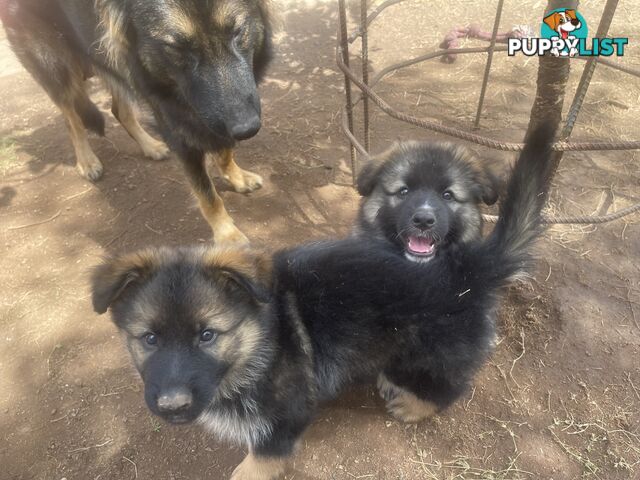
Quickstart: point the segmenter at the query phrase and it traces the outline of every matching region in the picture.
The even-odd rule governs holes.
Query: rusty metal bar
[[[503,8],[504,0],[499,0],[496,12],[488,54],[482,83],[474,125],[475,130],[479,128],[481,114],[489,78],[496,41],[502,12]]]
[[[414,117],[394,109],[371,89],[390,72],[443,55],[465,53],[493,52],[507,49],[495,45],[503,0],[499,0],[490,47],[486,48],[448,49],[430,53],[386,67],[369,81],[368,74],[368,25],[383,9],[402,0],[389,0],[381,5],[370,16],[366,16],[366,0],[361,0],[361,30],[351,37],[350,42],[363,35],[363,79],[358,79],[350,69],[346,28],[346,14],[344,0],[339,0],[340,18],[340,33],[336,48],[336,63],[345,75],[345,91],[347,102],[342,112],[342,127],[349,140],[351,148],[353,181],[355,185],[357,170],[355,151],[366,159],[370,159],[368,137],[364,147],[353,133],[353,107],[361,98],[367,106],[365,114],[365,136],[368,136],[368,99],[370,99],[387,114],[401,121],[437,132],[498,150],[517,151],[523,149],[524,143],[502,142],[457,128],[445,126],[433,121]],[[560,124],[563,99],[570,62],[550,56],[540,58],[536,95],[528,131],[541,122]],[[640,141],[592,142],[570,142],[562,140],[553,143],[558,163],[564,151],[611,150],[623,150],[640,149]],[[640,211],[640,202],[613,213],[596,216],[544,216],[544,223],[565,223],[592,224],[608,222]],[[606,35],[618,0],[608,0],[598,30],[598,37]],[[588,65],[583,73],[584,87],[579,86],[573,103],[583,93],[575,109],[572,103],[571,111],[577,116],[593,71],[587,77]],[[577,0],[549,0],[546,12],[563,7],[576,7]],[[640,77],[640,72],[601,58],[599,63]],[[479,122],[491,61],[488,59],[476,120]],[[355,103],[351,100],[351,81],[362,91]],[[488,221],[496,220],[493,216],[485,216]],[[589,61],[590,58],[574,57]]]
[[[361,36],[362,46],[361,50],[362,62],[362,75],[363,83],[368,86],[369,81],[368,60],[368,37],[367,0],[361,0]],[[363,113],[364,145],[367,152],[370,150],[369,113],[369,106],[368,97],[364,96],[363,99]]]
[[[406,0],[387,0],[381,4],[367,17],[366,22],[366,26],[370,25],[373,20],[383,11],[387,8],[394,5],[402,2]],[[355,32],[350,36],[348,38],[349,43],[353,43],[362,33],[361,29]]]
[[[338,36],[341,45],[340,49],[342,56],[341,62],[348,71],[349,67],[349,49],[347,39],[347,25],[345,4],[345,0],[339,0],[339,23],[340,23]],[[349,132],[353,133],[354,129],[352,100],[351,89],[351,84],[346,75],[345,78],[345,85],[346,107],[347,119]],[[352,143],[350,149],[350,154],[352,174],[352,181],[355,186],[356,183],[357,167],[356,152]]]
[[[549,224],[601,224],[616,220],[636,212],[640,212],[640,203],[638,203],[622,209],[608,214],[593,216],[575,215],[577,216],[552,216],[542,215],[542,223]],[[491,223],[495,223],[499,216],[483,214],[483,219]]]
[[[340,48],[336,52],[336,63],[348,79],[352,82],[386,113],[396,119],[433,131],[498,150],[509,151],[520,151],[523,147],[524,143],[500,142],[486,136],[443,125],[432,120],[420,119],[394,109],[375,92],[365,85],[361,80],[357,78],[344,62],[342,58]],[[582,151],[605,150],[625,150],[640,149],[640,141],[592,142],[573,142],[557,141],[552,148],[557,151]],[[448,49],[433,53],[432,58],[453,52],[460,53],[458,49]],[[555,57],[549,57],[550,59],[562,61]]]
[[[598,57],[589,57],[583,70],[581,78],[568,113],[566,121],[559,138],[567,139],[571,134],[581,108],[595,70],[598,63]],[[603,12],[595,38],[603,38],[607,36],[619,0],[607,0]]]
[[[599,58],[598,62],[603,65],[605,65],[611,68],[627,73],[640,78],[640,70],[635,69],[622,65],[616,63],[604,58]],[[575,57],[581,60],[587,60],[592,57]]]
[[[368,86],[372,88],[387,75],[392,72],[430,59],[445,55],[453,50],[443,50],[426,54],[394,64],[388,66],[378,72],[374,77],[370,79]],[[489,47],[473,47],[469,48],[465,48],[455,49],[456,54],[475,53],[483,53],[487,52]],[[507,51],[507,46],[497,45],[493,51]],[[354,106],[363,98],[362,92],[354,101]]]
[[[370,158],[369,154],[358,140],[348,128],[346,111],[346,107],[343,107],[342,114],[342,125],[343,131],[349,140],[353,149],[354,147],[357,151],[364,159],[369,160]]]

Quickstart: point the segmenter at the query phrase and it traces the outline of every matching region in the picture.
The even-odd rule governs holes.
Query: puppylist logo
[[[590,45],[587,40],[588,34],[587,23],[582,15],[574,9],[554,9],[544,17],[541,27],[541,38],[508,38],[508,56],[514,56],[518,51],[528,56],[541,56],[548,52],[557,57],[592,56],[624,56],[624,48],[628,43],[628,38],[592,38]]]

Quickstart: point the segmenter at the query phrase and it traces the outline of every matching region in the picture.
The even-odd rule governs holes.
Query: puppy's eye
[[[449,201],[454,199],[453,193],[449,190],[445,190],[442,195],[443,199]]]
[[[396,194],[396,195],[400,197],[404,197],[409,193],[409,189],[407,187],[403,187],[397,191]]]
[[[213,341],[217,336],[216,332],[210,329],[205,329],[207,330],[202,331],[200,335],[200,342],[205,343],[207,343]]]
[[[153,346],[157,345],[158,341],[158,336],[153,333],[149,333],[145,334],[143,338],[146,344]]]

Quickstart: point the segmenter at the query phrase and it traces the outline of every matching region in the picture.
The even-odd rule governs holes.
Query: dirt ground
[[[144,404],[140,382],[108,317],[92,313],[86,273],[105,254],[156,244],[209,242],[210,231],[196,208],[177,161],[149,162],[109,113],[109,100],[95,82],[92,95],[108,119],[107,136],[90,139],[107,172],[95,186],[81,179],[74,170],[74,157],[63,119],[46,96],[15,60],[3,35],[0,39],[0,331],[0,477],[11,479],[225,479],[245,452],[222,444],[195,427],[170,427],[151,417]],[[600,226],[553,226],[540,243],[538,269],[530,283],[510,288],[500,313],[500,342],[491,360],[478,375],[473,388],[456,406],[422,425],[403,425],[389,417],[372,386],[355,388],[324,409],[305,435],[287,479],[570,479],[575,478],[640,479],[640,215]],[[344,82],[335,65],[336,1],[277,1],[282,23],[277,39],[277,56],[262,89],[264,129],[238,149],[238,162],[265,177],[265,187],[249,196],[234,193],[221,181],[216,182],[237,224],[255,242],[272,248],[348,233],[359,198],[350,186],[347,143],[339,128]],[[433,61],[395,73],[377,88],[381,95],[399,109],[468,129],[473,120],[484,63],[483,55],[461,56],[452,66]],[[371,29],[371,71],[435,48],[452,27],[476,22],[490,30],[495,2],[409,1],[383,12]],[[584,214],[613,211],[640,201],[640,166],[638,152],[566,153],[554,183],[549,213]],[[573,136],[577,139],[640,139],[640,80],[600,66],[596,72]],[[480,131],[512,142],[522,139],[533,97],[537,60],[496,54]],[[610,32],[631,38],[625,57],[613,60],[640,69],[640,4],[622,0]],[[402,124],[377,111],[373,115],[372,151],[377,152],[395,138],[443,138]],[[544,1],[505,2],[502,28],[525,23],[538,30]],[[468,146],[503,174],[512,155]],[[584,1],[580,9],[594,31],[604,2]],[[568,93],[573,93],[584,62],[574,60]],[[348,6],[352,22],[358,18],[357,1]]]

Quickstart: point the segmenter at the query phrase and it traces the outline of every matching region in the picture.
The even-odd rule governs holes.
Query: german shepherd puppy
[[[487,238],[458,243],[437,253],[429,262],[409,262],[385,240],[373,238],[365,242],[359,237],[307,245],[277,253],[270,261],[250,250],[193,248],[151,249],[113,259],[96,268],[93,275],[93,306],[99,314],[110,308],[113,320],[122,333],[145,385],[145,399],[150,410],[172,424],[197,421],[224,439],[248,446],[249,454],[233,472],[232,480],[270,480],[282,475],[287,460],[322,400],[330,399],[354,381],[378,377],[378,386],[390,412],[401,420],[414,423],[450,405],[467,389],[475,372],[494,348],[495,313],[501,288],[530,265],[530,247],[540,232],[540,216],[552,174],[551,131],[540,131],[533,135],[515,166],[496,227]]]
[[[256,84],[263,75],[271,53],[271,31],[267,0],[182,0],[160,1],[134,0],[5,0],[0,2],[0,15],[10,43],[19,60],[62,111],[68,123],[80,174],[93,182],[101,176],[103,167],[88,143],[87,129],[104,135],[104,119],[85,91],[85,79],[96,72],[113,95],[112,112],[149,158],[160,159],[168,153],[166,145],[148,135],[139,124],[134,113],[133,100],[137,96],[150,106],[164,138],[181,159],[202,211],[213,231],[216,241],[247,240],[230,219],[205,170],[205,154],[213,152],[224,177],[241,193],[261,187],[262,180],[259,176],[240,169],[233,160],[232,149],[236,141],[252,137],[260,128],[260,102]]]
[[[498,198],[498,183],[495,176],[487,169],[480,167],[463,147],[447,143],[405,142],[394,144],[389,150],[373,160],[364,167],[358,176],[357,187],[362,197],[355,234],[368,238],[375,238],[386,241],[403,253],[407,259],[419,262],[429,261],[443,248],[480,238],[482,227],[481,202],[491,206]]]

